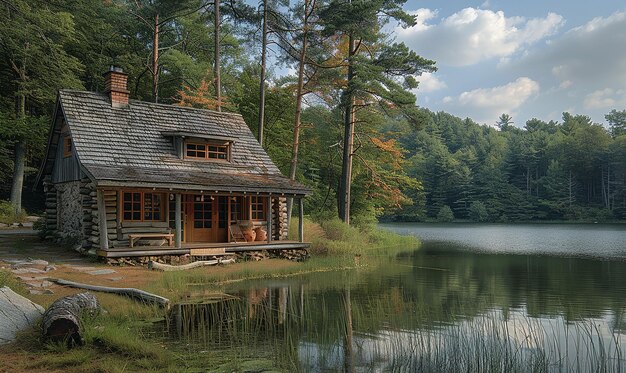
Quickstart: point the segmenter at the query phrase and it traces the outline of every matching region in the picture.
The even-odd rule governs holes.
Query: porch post
[[[175,248],[181,248],[182,240],[182,232],[181,211],[182,213],[181,202],[182,198],[180,193],[176,193],[175,196]]]
[[[272,198],[271,193],[267,198],[266,209],[267,231],[267,242],[271,244],[272,238],[272,225],[273,221],[272,216]]]
[[[304,216],[303,211],[303,199],[301,196],[299,199],[298,197],[299,207],[299,221],[298,234],[299,240],[300,242],[304,242],[303,227],[304,226],[303,219]]]
[[[100,248],[103,250],[109,250],[108,239],[107,223],[106,214],[106,208],[103,191],[101,189],[97,189],[96,193],[97,195],[98,220],[99,230],[99,236]]]

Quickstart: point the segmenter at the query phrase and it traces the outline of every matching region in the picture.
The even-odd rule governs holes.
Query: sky
[[[457,0],[408,0],[404,9],[417,16],[417,24],[409,29],[395,28],[393,33],[397,41],[403,42],[422,56],[437,61],[438,72],[418,77],[420,84],[416,92],[418,105],[434,111],[442,110],[463,118],[469,117],[482,124],[494,125],[502,113],[511,115],[516,126],[523,127],[526,121],[532,118],[561,121],[563,112],[588,115],[596,122],[605,124],[604,115],[613,109],[626,110],[626,1],[604,0],[486,0],[481,1]]]

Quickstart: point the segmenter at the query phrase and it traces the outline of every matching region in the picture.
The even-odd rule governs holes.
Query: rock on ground
[[[17,332],[27,328],[37,322],[44,312],[43,308],[24,297],[16,293],[6,286],[0,289],[0,344],[7,343],[13,341],[16,337]]]

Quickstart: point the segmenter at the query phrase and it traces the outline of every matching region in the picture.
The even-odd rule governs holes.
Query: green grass
[[[9,270],[0,269],[0,287],[7,286],[15,292],[22,295],[26,295],[28,293],[25,287],[22,282],[17,279]]]
[[[321,256],[342,257],[360,255],[378,255],[390,251],[395,252],[399,249],[413,249],[418,248],[420,243],[417,238],[410,236],[404,236],[369,225],[358,227],[344,224],[341,220],[336,218],[317,223],[305,218],[304,225],[304,237],[306,242],[311,242],[310,252],[312,256]],[[290,230],[290,239],[294,239],[297,233],[298,219],[292,219]]]
[[[210,371],[236,372],[262,368],[266,371],[290,371],[299,367],[294,364],[293,348],[281,356],[275,356],[275,351],[284,351],[280,339],[274,339],[262,357],[256,349],[251,350],[242,344],[231,346],[227,349],[199,351],[190,347],[175,345],[165,341],[160,326],[153,325],[152,320],[163,320],[165,311],[155,306],[142,304],[113,294],[98,294],[98,299],[106,312],[84,321],[84,346],[70,349],[63,345],[46,343],[40,340],[37,331],[33,330],[21,336],[11,351],[26,352],[29,357],[20,368],[26,370],[50,368],[73,371],[97,372],[152,371],[174,371],[187,370],[194,371],[211,366]],[[420,244],[415,238],[401,236],[372,227],[359,228],[348,226],[337,220],[331,220],[318,224],[305,219],[305,240],[312,243],[311,258],[304,262],[292,262],[275,259],[266,261],[238,263],[212,271],[200,268],[187,271],[165,272],[160,280],[148,286],[146,290],[168,297],[173,301],[179,300],[197,288],[219,293],[224,283],[267,278],[278,278],[308,273],[359,268],[375,265],[376,260],[367,261],[368,257],[396,254],[400,250],[417,248]],[[0,270],[0,286],[5,284],[17,291],[23,288],[10,272]],[[238,333],[243,343],[258,337],[249,330],[243,330]],[[293,221],[292,232],[297,232],[297,221]]]
[[[22,223],[26,221],[27,214],[23,209],[20,213],[16,213],[12,205],[9,201],[0,201],[0,223],[8,224],[17,223]]]
[[[167,297],[175,301],[188,291],[190,286],[198,285],[207,286],[218,286],[229,282],[262,279],[273,279],[318,272],[343,270],[360,268],[377,265],[379,255],[394,255],[403,250],[416,250],[419,246],[419,241],[414,237],[400,235],[371,226],[360,228],[349,226],[337,219],[329,220],[318,224],[307,219],[304,221],[305,241],[312,243],[309,252],[311,257],[307,261],[299,263],[280,261],[269,261],[238,263],[229,266],[227,271],[207,271],[201,268],[187,271],[176,271],[164,273],[161,281],[152,285],[149,290]],[[290,234],[296,235],[298,222],[292,220]]]

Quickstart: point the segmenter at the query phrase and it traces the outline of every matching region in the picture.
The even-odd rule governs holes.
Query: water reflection
[[[376,270],[315,274],[279,281],[262,281],[237,285],[225,290],[235,297],[218,301],[184,304],[174,308],[171,325],[175,326],[177,337],[190,343],[217,349],[245,345],[252,354],[271,351],[277,367],[291,371],[546,371],[618,371],[626,369],[625,350],[626,263],[622,261],[573,257],[479,253],[460,249],[453,244],[427,243],[420,251],[408,251],[392,259],[382,259]]]

